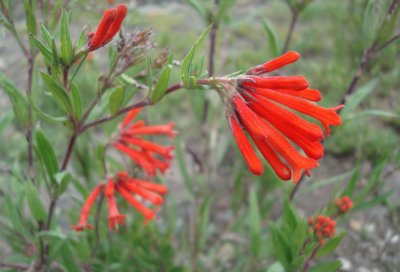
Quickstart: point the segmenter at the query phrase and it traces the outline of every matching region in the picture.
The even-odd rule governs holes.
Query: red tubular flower
[[[113,9],[109,9],[105,10],[95,33],[89,33],[88,38],[90,40],[88,44],[91,52],[103,46],[109,42],[115,35],[118,32],[127,13],[127,7],[122,4]]]
[[[104,187],[104,184],[99,184],[90,194],[87,199],[82,208],[78,225],[73,226],[69,226],[76,231],[81,231],[85,229],[86,228],[91,229],[95,228],[92,225],[88,224],[88,218],[92,207],[95,201],[99,194],[103,191]]]
[[[318,165],[318,160],[322,158],[324,153],[324,147],[320,142],[324,136],[323,130],[317,125],[303,118],[299,113],[307,115],[321,122],[325,129],[327,135],[329,136],[329,127],[340,125],[342,121],[336,111],[341,109],[343,105],[332,108],[323,108],[313,103],[321,100],[321,93],[317,90],[308,88],[310,84],[304,76],[275,76],[265,77],[260,75],[273,71],[298,60],[300,56],[297,52],[288,52],[282,56],[251,69],[243,76],[236,80],[236,90],[229,95],[233,106],[228,109],[230,124],[232,128],[232,120],[237,121],[236,127],[245,129],[265,159],[271,166],[277,175],[283,180],[288,180],[292,178],[295,183],[299,180],[303,172],[310,176],[310,170]],[[241,129],[240,137],[234,134],[235,138],[248,166],[253,173],[260,174],[260,162],[245,134]],[[301,154],[296,148],[300,148],[306,155]]]
[[[142,139],[142,135],[167,135],[174,138],[173,123],[167,124],[169,125],[148,126],[142,120],[132,124],[132,121],[137,115],[140,112],[141,108],[134,109],[129,112],[121,123],[118,139],[112,144],[115,148],[127,155],[136,163],[145,170],[148,175],[155,175],[158,169],[162,174],[170,167],[169,160],[174,157],[171,153],[175,148],[172,146],[164,146],[148,141]]]
[[[353,204],[349,196],[344,196],[343,197],[336,199],[335,203],[340,213],[345,213],[353,207]]]
[[[251,69],[247,72],[247,74],[252,75],[258,75],[274,71],[287,65],[295,62],[300,58],[300,54],[294,51],[290,51],[278,57],[263,64]]]
[[[315,219],[311,218],[309,220],[309,225],[311,228],[311,230],[317,238],[320,244],[324,244],[326,238],[333,238],[336,233],[336,222],[331,218],[326,216],[320,215],[318,215]]]
[[[263,172],[263,167],[261,162],[257,156],[255,152],[247,138],[239,123],[234,115],[229,116],[229,122],[231,129],[240,151],[245,159],[246,162],[251,172],[256,175],[261,175]]]
[[[123,225],[125,221],[125,215],[119,212],[116,202],[115,193],[117,192],[131,205],[142,214],[147,222],[150,220],[155,218],[158,206],[162,205],[164,201],[162,196],[169,192],[168,191],[167,187],[163,185],[154,183],[149,181],[132,178],[125,172],[118,172],[115,178],[110,178],[106,185],[101,184],[94,189],[91,193],[83,206],[80,219],[79,224],[75,226],[70,226],[76,231],[82,231],[84,228],[93,229],[92,225],[88,224],[88,219],[91,208],[98,195],[104,191],[104,195],[107,199],[108,213],[108,223],[109,229],[117,229],[118,225]],[[157,207],[155,209],[151,209],[141,202],[140,199],[146,200]],[[138,200],[136,196],[140,198]]]

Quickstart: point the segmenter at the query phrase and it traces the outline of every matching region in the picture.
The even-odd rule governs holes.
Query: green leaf
[[[297,227],[298,223],[298,218],[296,212],[288,200],[286,198],[284,205],[283,217],[285,223],[289,228],[294,230]]]
[[[184,143],[178,138],[180,137],[176,137],[175,143],[176,149],[176,158],[178,162],[179,169],[184,181],[186,189],[191,193],[193,193],[193,189],[192,178],[189,174],[187,169],[185,157],[184,159]]]
[[[366,201],[357,205],[352,209],[354,211],[364,209],[368,209],[377,205],[380,203],[382,203],[395,191],[389,191],[385,193],[375,197],[372,199],[368,201]]]
[[[72,104],[74,115],[78,120],[81,116],[82,112],[82,99],[80,91],[77,86],[76,84],[72,83],[71,86],[71,92]]]
[[[33,101],[31,96],[28,96],[28,100],[32,109],[43,119],[50,122],[63,123],[68,121],[68,117],[66,116],[55,117],[48,114],[42,111]]]
[[[348,119],[348,120],[365,117],[371,117],[369,116],[386,118],[395,119],[400,119],[400,114],[398,114],[386,111],[380,110],[366,110],[364,111],[352,114],[349,114]]]
[[[44,25],[42,23],[40,31],[43,38],[46,42],[48,47],[52,47],[53,41],[53,37]]]
[[[276,33],[269,21],[267,19],[263,19],[262,22],[263,27],[267,35],[269,48],[273,57],[278,57],[280,53],[278,48],[279,48],[276,36]]]
[[[0,72],[0,88],[1,88],[5,91],[11,102],[14,114],[18,122],[24,126],[28,125],[29,119],[27,108],[27,103],[25,99],[22,95],[20,91],[4,74]]]
[[[53,55],[52,61],[52,65],[53,71],[57,73],[59,71],[60,65],[60,61],[56,44],[55,43],[54,39],[52,39],[52,57]]]
[[[332,184],[337,183],[343,182],[346,178],[350,176],[354,173],[355,169],[353,169],[349,171],[342,174],[340,174],[336,176],[330,177],[314,183],[302,189],[299,193],[299,195],[302,195],[307,193],[313,191],[318,188]]]
[[[193,84],[193,80],[191,80],[192,70],[192,66],[195,58],[197,57],[198,53],[202,46],[212,27],[212,25],[209,25],[203,32],[199,37],[189,52],[184,58],[182,62],[181,68],[182,70],[182,81],[185,88],[190,89],[194,88],[196,86],[194,85]]]
[[[198,250],[201,251],[204,247],[206,243],[208,236],[208,231],[210,224],[209,226],[210,212],[211,206],[213,199],[211,196],[209,196],[205,198],[205,199],[202,203],[199,212],[199,224],[198,228],[199,230],[199,234],[197,238],[199,243]]]
[[[36,6],[36,1],[24,0],[23,5],[24,3],[25,14],[26,18],[26,22],[28,33],[35,35],[37,34],[36,18],[35,14]],[[32,40],[30,40],[31,48],[32,51],[34,47],[34,44]]]
[[[363,35],[365,46],[365,48],[368,48],[374,44],[377,36],[382,27],[385,20],[387,16],[387,12],[391,1],[369,0],[367,7],[364,14],[363,23]]]
[[[172,67],[171,65],[167,65],[163,70],[155,87],[151,98],[152,102],[155,103],[161,100],[163,97],[168,87],[169,81],[170,76]]]
[[[285,272],[285,269],[280,262],[276,262],[271,265],[273,266],[270,266],[266,272]]]
[[[356,90],[353,94],[346,98],[346,104],[342,111],[341,110],[341,115],[343,119],[346,119],[349,115],[351,113],[359,106],[364,99],[374,91],[379,81],[378,79],[374,79],[370,81],[370,82]]]
[[[284,267],[285,267],[286,271],[290,271],[290,265],[292,262],[293,258],[289,243],[285,236],[282,232],[281,229],[272,224],[270,226],[271,237],[273,242],[274,252],[274,254]]]
[[[81,31],[79,35],[79,37],[75,45],[75,48],[79,49],[78,50],[84,47],[87,41],[86,32],[86,27],[84,27]]]
[[[34,186],[32,182],[26,182],[25,187],[24,185],[26,196],[27,202],[30,210],[33,217],[37,222],[41,222],[43,223],[45,222],[47,217],[45,208],[44,207],[42,202],[41,201],[39,193],[35,187]]]
[[[215,21],[219,24],[220,24],[222,20],[226,15],[229,10],[230,9],[232,8],[236,1],[237,0],[221,0],[219,6],[217,13],[215,17]]]
[[[115,115],[119,110],[122,106],[125,98],[125,88],[122,86],[118,86],[113,92],[110,96],[109,101],[109,107],[111,115]]]
[[[41,75],[44,82],[53,97],[66,113],[72,114],[73,110],[73,108],[69,97],[66,90],[65,91],[64,87],[57,82],[49,75],[47,73],[41,72]]]
[[[146,71],[147,69],[146,78],[147,84],[149,93],[151,94],[153,89],[153,71],[151,67],[151,61],[150,57],[147,56],[146,61]]]
[[[30,36],[33,41],[33,42],[35,45],[39,50],[43,56],[45,60],[46,66],[51,66],[52,58],[52,53],[50,49],[40,41],[37,37],[32,34]]]
[[[254,256],[258,256],[260,252],[261,246],[261,217],[256,193],[252,188],[249,192],[249,212],[251,239],[251,249],[252,253]]]
[[[192,112],[193,112],[195,117],[200,121],[203,119],[204,106],[205,98],[205,92],[201,90],[197,90],[197,89],[190,94],[189,99],[190,104]]]
[[[57,191],[58,195],[59,195],[65,191],[67,189],[68,185],[72,179],[71,175],[68,172],[64,171],[63,172],[59,172],[56,174],[55,175],[55,180],[58,185]]]
[[[328,256],[328,255],[332,254],[335,250],[340,244],[342,240],[346,235],[346,233],[342,233],[338,236],[328,240],[318,251],[316,255],[318,257]]]
[[[73,48],[70,34],[69,25],[69,19],[66,10],[63,10],[62,13],[61,17],[60,38],[60,45],[61,57],[65,65],[70,65],[73,58]]]
[[[35,135],[36,142],[38,154],[46,168],[49,177],[54,183],[55,181],[55,175],[59,170],[59,169],[55,153],[52,146],[49,142],[46,137],[41,130],[37,129]]]
[[[333,260],[335,261],[330,261],[323,263],[318,264],[312,267],[307,271],[311,272],[335,272],[339,270],[341,268],[342,264],[340,260]]]
[[[194,8],[202,17],[204,21],[207,21],[209,17],[209,12],[206,7],[201,4],[198,0],[186,0],[186,2]]]

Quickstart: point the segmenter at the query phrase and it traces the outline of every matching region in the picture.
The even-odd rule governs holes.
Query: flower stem
[[[322,246],[318,244],[314,249],[310,255],[305,262],[303,268],[302,272],[304,272],[308,271],[309,265],[310,267],[311,262],[314,258],[316,254],[321,247]]]
[[[283,54],[284,53],[288,50],[291,39],[295,28],[296,22],[297,24],[298,15],[298,11],[294,10],[296,9],[291,8],[291,13],[292,15],[290,24],[285,41],[284,46],[281,53]]]

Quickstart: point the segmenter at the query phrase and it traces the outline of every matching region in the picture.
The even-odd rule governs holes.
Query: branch
[[[298,12],[296,10],[292,9],[291,8],[292,18],[291,16],[291,21],[287,35],[285,41],[284,46],[282,50],[282,54],[286,52],[288,49],[296,23],[297,23],[298,16]]]

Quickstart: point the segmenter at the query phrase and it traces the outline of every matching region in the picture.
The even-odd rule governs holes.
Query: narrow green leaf
[[[347,185],[342,194],[342,196],[349,196],[350,198],[352,197],[355,190],[356,184],[359,179],[360,173],[360,169],[361,168],[357,167],[354,172],[350,178],[350,179]]]
[[[24,0],[24,5],[26,20],[26,22],[28,33],[35,35],[37,34],[37,29],[35,12],[36,8],[36,1]],[[32,40],[30,40],[31,50],[33,50],[34,46],[34,44]]]
[[[346,104],[341,113],[342,118],[345,119],[349,116],[349,114],[353,112],[361,103],[364,99],[374,91],[379,81],[378,79],[374,79],[370,81],[370,82],[363,86],[358,89],[346,99]]]
[[[342,264],[340,260],[333,260],[335,261],[330,261],[323,263],[318,264],[312,267],[307,271],[311,272],[335,272],[339,270],[341,268]]]
[[[249,192],[249,212],[251,239],[251,249],[252,253],[254,256],[258,256],[260,252],[261,244],[261,217],[256,193],[252,188]]]
[[[57,192],[59,194],[63,193],[67,188],[72,179],[71,175],[69,173],[65,171],[61,172],[57,172],[59,173],[55,174],[55,180],[58,185]]]
[[[33,110],[34,111],[43,119],[50,122],[63,123],[68,121],[68,117],[66,116],[55,117],[48,114],[44,112],[33,102],[32,97],[29,96],[28,99],[29,103]]]
[[[37,37],[32,34],[30,36],[33,41],[33,42],[35,45],[39,50],[43,56],[45,60],[46,66],[51,66],[52,58],[52,53],[50,49],[40,41]]]
[[[280,262],[276,262],[271,265],[273,266],[270,266],[266,272],[285,272],[285,269]]]
[[[60,61],[56,44],[55,43],[54,39],[52,39],[52,57],[53,55],[52,61],[52,65],[53,71],[58,72],[60,69]]]
[[[77,86],[76,84],[72,83],[71,86],[71,98],[74,115],[78,120],[81,116],[82,112],[82,99],[80,91]]]
[[[73,48],[70,34],[69,25],[69,19],[66,10],[63,10],[62,13],[61,17],[60,38],[60,45],[61,57],[65,65],[70,65],[73,58]]]
[[[204,21],[207,21],[209,17],[209,12],[206,7],[201,4],[198,0],[186,0],[186,2],[190,5],[200,14]]]
[[[57,82],[49,75],[47,73],[41,72],[42,79],[55,100],[56,100],[58,104],[62,107],[64,111],[70,114],[73,112],[73,108],[69,97],[66,90],[65,91],[64,87]]]
[[[395,119],[400,119],[400,114],[398,114],[382,110],[366,110],[357,113],[351,114],[349,114],[348,119],[348,120],[365,117],[371,117],[369,116],[386,118]]]
[[[332,184],[337,183],[343,182],[346,178],[350,176],[354,173],[355,169],[353,169],[349,171],[342,174],[340,174],[336,176],[330,177],[314,183],[302,189],[299,193],[299,195],[302,195],[307,193],[313,191],[318,188]]]
[[[182,175],[186,188],[190,193],[193,193],[192,177],[189,175],[186,164],[186,161],[184,157],[184,143],[178,138],[180,137],[176,137],[175,143],[176,149],[176,156],[181,175]]]
[[[24,185],[25,190],[27,203],[33,217],[37,222],[41,222],[43,223],[45,222],[47,217],[46,212],[46,211],[40,198],[39,192],[37,190],[34,186],[32,182],[26,182],[25,187]]]
[[[284,212],[283,216],[285,224],[289,227],[289,228],[294,230],[297,226],[298,222],[298,218],[296,212],[288,200],[285,200],[284,207]]]
[[[53,37],[44,25],[42,23],[40,30],[41,34],[43,38],[46,42],[48,47],[51,48],[52,46]]]
[[[184,85],[185,88],[189,89],[194,88],[193,83],[191,79],[191,74],[193,62],[202,46],[212,27],[212,25],[210,25],[204,30],[195,43],[189,52],[184,58],[182,62],[181,68],[182,70],[182,81]]]
[[[372,45],[373,45],[379,32],[382,27],[385,20],[387,16],[387,12],[390,4],[390,1],[373,0],[369,0],[367,7],[364,14],[363,23],[363,36],[366,49]]]
[[[227,14],[227,13],[234,5],[236,1],[237,0],[221,0],[219,5],[217,13],[215,17],[215,20],[219,25],[223,19]]]
[[[84,47],[87,41],[86,34],[86,27],[82,29],[79,35],[79,37],[75,45],[75,48],[79,50],[80,49]]]
[[[205,199],[202,203],[199,213],[199,225],[198,230],[199,228],[199,235],[198,240],[199,246],[198,248],[201,252],[204,247],[206,243],[208,236],[209,223],[210,215],[210,211],[213,199],[211,196],[209,196],[205,198]]]
[[[328,255],[332,254],[335,250],[340,244],[342,240],[346,235],[346,233],[342,233],[338,236],[328,240],[318,251],[316,255],[318,257],[328,256]]]
[[[125,88],[122,86],[118,86],[113,92],[110,96],[109,103],[110,114],[115,115],[122,106],[125,99]]]
[[[27,107],[27,103],[25,99],[22,95],[20,90],[2,73],[0,71],[0,88],[4,90],[9,98],[12,105],[13,111],[16,118],[18,122],[24,126],[28,124],[29,121]]]
[[[377,205],[380,203],[382,203],[395,191],[389,191],[385,193],[375,197],[372,199],[356,205],[355,206],[352,210],[354,211],[364,209],[368,209]]]
[[[290,271],[290,265],[292,262],[293,258],[289,243],[285,236],[280,229],[276,226],[272,224],[270,226],[271,237],[273,242],[274,252],[273,250],[274,254],[281,264],[285,267],[286,271]]]
[[[151,98],[152,102],[155,103],[162,99],[167,89],[171,72],[172,67],[171,65],[167,65],[163,70],[155,87]]]
[[[269,21],[267,19],[263,19],[262,22],[263,27],[267,35],[269,48],[273,57],[276,57],[280,55],[278,47],[279,48],[276,36],[276,33]]]
[[[41,159],[43,162],[47,171],[49,177],[54,183],[55,179],[55,175],[59,170],[59,169],[56,157],[54,150],[52,146],[49,142],[46,137],[40,129],[37,129],[35,134],[35,138],[37,147],[38,154]]]

